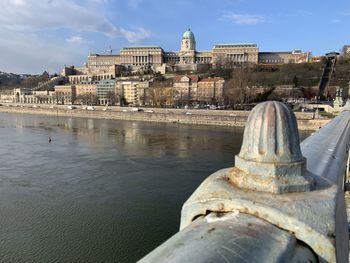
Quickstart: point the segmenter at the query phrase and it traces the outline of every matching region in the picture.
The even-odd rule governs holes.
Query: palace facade
[[[202,66],[207,65],[214,67],[222,63],[239,64],[249,63],[256,64],[260,63],[265,64],[298,63],[309,62],[311,58],[310,52],[303,52],[300,50],[296,50],[289,52],[259,52],[259,47],[255,44],[246,43],[230,44],[217,44],[209,51],[197,51],[195,36],[189,28],[183,35],[181,41],[181,46],[180,51],[164,51],[160,46],[140,46],[126,47],[122,48],[119,54],[102,55],[100,54],[89,54],[86,66],[78,69],[84,74],[88,74],[92,72],[101,72],[101,74],[110,74],[107,72],[115,71],[115,66],[118,65],[126,67],[133,71],[141,69],[151,68],[162,73],[168,69],[173,71],[196,70]]]

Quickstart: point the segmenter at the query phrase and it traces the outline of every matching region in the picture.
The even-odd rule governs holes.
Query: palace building
[[[228,61],[239,64],[244,63],[258,63],[258,56],[259,50],[256,44],[227,44],[215,45],[211,51],[197,51],[195,37],[192,31],[189,28],[182,36],[180,51],[177,52],[165,51],[159,46],[143,46],[125,47],[121,49],[120,54],[112,55],[89,54],[86,67],[90,69],[105,69],[114,65],[120,65],[132,68],[134,70],[150,67],[156,69],[162,67],[169,67],[175,70],[195,70],[202,65],[215,65]]]
[[[259,48],[256,44],[246,43],[218,44],[208,51],[197,51],[196,46],[196,40],[193,32],[189,29],[183,34],[179,51],[164,51],[160,46],[135,46],[125,47],[121,49],[119,54],[90,54],[84,67],[74,68],[74,74],[71,74],[71,69],[64,68],[63,75],[70,76],[70,81],[77,83],[82,80],[86,80],[83,75],[93,75],[98,80],[114,78],[119,67],[123,67],[133,71],[151,69],[157,72],[165,73],[167,71],[181,71],[190,70],[194,71],[203,66],[215,67],[219,65],[229,64],[231,66],[248,63],[255,64],[271,64],[298,63],[309,62],[311,59],[311,53],[298,50],[287,52],[259,52]]]

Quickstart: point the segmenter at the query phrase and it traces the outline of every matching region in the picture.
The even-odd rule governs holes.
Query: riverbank
[[[0,106],[0,112],[23,114],[35,114],[55,116],[77,117],[88,118],[110,119],[138,121],[174,123],[204,125],[229,126],[237,126],[241,127],[245,126],[249,112],[247,111],[220,111],[198,110],[170,109],[148,109],[144,111],[134,111],[130,108],[112,107],[108,109],[98,108],[95,110],[89,110],[77,109],[71,110],[66,107],[60,106],[55,106],[54,108],[46,107],[30,107],[28,106],[18,107]],[[296,113],[299,130],[316,130],[325,125],[331,120],[329,119],[313,119],[311,113]]]

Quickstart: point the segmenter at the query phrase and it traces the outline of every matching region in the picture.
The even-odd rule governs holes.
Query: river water
[[[181,206],[202,181],[214,171],[233,165],[233,156],[239,152],[243,133],[243,128],[201,126],[89,119],[7,114],[0,114],[0,262],[134,262],[178,231]],[[309,132],[302,132],[301,137],[307,136]],[[48,136],[53,140],[48,143]]]

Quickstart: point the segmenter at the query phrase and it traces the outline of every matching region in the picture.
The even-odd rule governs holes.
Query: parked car
[[[306,108],[302,108],[301,111],[304,112],[315,112],[315,109]]]
[[[72,105],[70,105],[66,107],[68,108],[66,109],[72,110],[76,109],[76,107]]]
[[[130,110],[133,112],[138,112],[143,111],[143,109],[136,107],[135,107]]]
[[[96,109],[92,106],[87,106],[87,110],[94,111]]]

